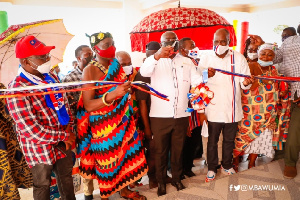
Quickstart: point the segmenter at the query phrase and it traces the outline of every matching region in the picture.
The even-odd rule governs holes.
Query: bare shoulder
[[[104,77],[104,73],[96,66],[92,64],[89,64],[84,68],[83,73],[82,79],[85,81],[92,80],[99,80],[103,75]]]

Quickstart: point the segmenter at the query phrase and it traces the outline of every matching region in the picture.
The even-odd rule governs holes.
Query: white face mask
[[[133,66],[131,65],[127,66],[123,66],[123,71],[124,71],[126,75],[131,75],[133,71]]]
[[[47,73],[47,75],[50,71],[52,66],[51,64],[51,60],[48,60],[50,61],[44,63],[44,64],[38,66],[38,65],[31,61],[31,63],[33,63],[36,67],[37,65],[37,69],[36,69],[32,67],[34,69],[38,71],[42,74]]]
[[[273,61],[263,61],[259,59],[258,58],[258,63],[262,66],[264,67],[273,65]]]
[[[258,53],[249,53],[247,54],[249,59],[254,60],[257,58],[258,58]]]
[[[216,54],[221,55],[225,53],[229,48],[229,45],[225,46],[219,45],[215,46],[214,45],[213,50],[214,50]]]
[[[189,50],[188,55],[188,57],[190,57],[194,59],[198,58],[200,51],[198,47],[193,48],[195,49]]]

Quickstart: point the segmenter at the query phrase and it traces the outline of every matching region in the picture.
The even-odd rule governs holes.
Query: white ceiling
[[[0,2],[9,2],[15,5],[31,5],[54,6],[83,7],[104,8],[122,8],[125,4],[135,2],[140,5],[141,9],[145,11],[159,8],[164,9],[172,7],[177,7],[179,0],[0,0]],[[211,9],[226,12],[234,11],[251,12],[281,8],[300,6],[300,0],[180,0],[181,7],[198,7]]]

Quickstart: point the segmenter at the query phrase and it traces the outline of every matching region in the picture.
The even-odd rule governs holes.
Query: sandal
[[[239,166],[234,164],[233,165],[232,164],[233,168],[237,174],[239,171],[238,170]]]
[[[132,189],[136,187],[143,186],[143,184],[141,183],[136,182],[129,184],[129,188]]]
[[[138,191],[133,191],[127,196],[122,196],[120,191],[120,194],[121,198],[123,198],[129,200],[147,200],[147,198],[145,196],[141,195],[140,195]]]

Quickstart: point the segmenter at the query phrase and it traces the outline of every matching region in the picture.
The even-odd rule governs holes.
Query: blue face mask
[[[269,66],[273,65],[273,61],[268,61],[268,62],[260,60],[259,58],[257,62],[262,66],[265,67],[265,66]]]

